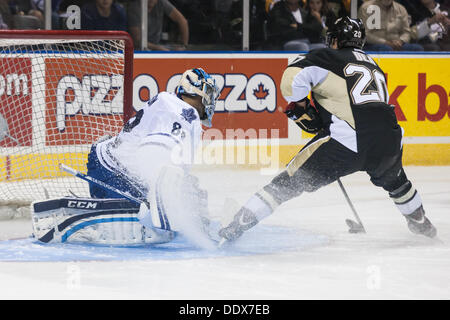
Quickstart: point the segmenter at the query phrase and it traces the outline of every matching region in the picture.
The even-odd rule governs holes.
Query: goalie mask
[[[213,78],[201,68],[194,68],[184,72],[178,85],[175,90],[176,94],[180,99],[182,95],[198,96],[202,96],[202,103],[205,108],[205,115],[201,118],[202,124],[210,128],[212,124],[212,118],[214,113],[216,101],[219,95],[219,90]]]

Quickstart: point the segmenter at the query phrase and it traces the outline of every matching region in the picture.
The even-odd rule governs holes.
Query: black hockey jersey
[[[338,50],[328,49],[311,50],[307,55],[297,57],[285,70],[281,82],[281,90],[284,97],[288,102],[299,101],[305,97],[311,92],[314,104],[318,109],[326,128],[330,133],[331,137],[353,151],[358,152],[373,147],[373,140],[384,139],[388,145],[392,141],[392,136],[398,137],[398,131],[401,130],[397,123],[394,107],[388,104],[389,97],[384,73],[370,56],[361,50],[353,48],[345,48]],[[396,142],[385,148],[392,148],[392,152],[398,151],[399,146]]]

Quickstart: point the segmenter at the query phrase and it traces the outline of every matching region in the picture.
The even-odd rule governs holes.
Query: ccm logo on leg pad
[[[72,208],[77,208],[90,209],[94,209],[96,208],[98,203],[97,202],[83,201],[73,201],[69,200],[67,204],[67,207]]]

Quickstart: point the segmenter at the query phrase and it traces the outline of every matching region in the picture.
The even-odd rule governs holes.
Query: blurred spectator
[[[56,12],[59,8],[62,1],[63,0],[53,0],[52,3],[52,11]]]
[[[9,3],[10,9],[12,14],[15,15],[30,15],[35,17],[38,18],[41,27],[45,26],[44,25],[44,20],[43,7],[44,3],[40,1],[30,0],[10,0]],[[40,10],[39,6],[41,6],[42,10]]]
[[[250,0],[250,37],[249,50],[264,50],[267,40],[267,25],[268,15],[266,9],[266,0]],[[242,44],[242,37],[239,36],[240,44]]]
[[[45,0],[31,0],[31,3],[34,10],[38,10],[43,13],[45,9],[44,8],[45,4]]]
[[[311,43],[308,37],[307,32],[311,30],[304,30],[304,22],[308,13],[301,7],[301,2],[297,0],[281,0],[275,4],[269,13],[268,24],[269,33],[268,38],[268,42],[275,46],[275,50],[281,48],[286,51],[308,51],[312,49],[324,47],[323,43]]]
[[[367,42],[364,49],[370,51],[421,51],[425,49],[419,44],[415,43],[411,43],[411,30],[409,25],[408,14],[404,6],[392,0],[368,0],[363,3],[359,9],[358,15],[364,23],[366,28]],[[378,16],[371,10],[370,6],[377,6],[381,15]]]
[[[326,34],[327,26],[333,23],[336,19],[335,13],[329,9],[327,0],[307,0],[305,8],[307,13],[303,25],[303,29],[309,41],[313,44],[323,44],[323,47],[325,47],[325,38]]]
[[[189,27],[186,19],[177,8],[176,8],[167,0],[148,0],[148,47],[143,49],[164,51],[173,50],[185,50],[187,47],[189,39]],[[129,4],[128,11],[129,31],[133,39],[136,48],[141,48],[141,6],[140,1],[134,1]],[[161,40],[163,28],[164,18],[167,15],[178,27],[178,35],[179,40],[173,45],[165,45],[161,44]]]
[[[450,11],[449,5],[444,2],[440,3],[434,0],[413,0],[403,1],[399,0],[404,5],[411,17],[412,38],[417,39],[420,44],[428,51],[450,51],[450,37],[448,32],[450,21],[448,15]]]
[[[60,6],[63,1],[64,0],[53,0],[51,1],[52,17],[52,29],[59,29],[63,28],[62,23],[59,10]]]
[[[93,2],[89,0],[56,0],[59,1],[59,5],[57,9],[59,13],[66,13],[68,7],[72,5],[76,5],[81,8],[86,4]]]
[[[328,6],[329,8],[334,14],[337,18],[347,16],[351,15],[350,14],[350,9],[349,11],[350,5],[350,1],[344,0],[328,0]]]
[[[122,6],[114,2],[114,0],[95,0],[94,3],[89,3],[84,5],[81,10],[81,29],[88,30],[119,30],[126,31],[127,29],[126,13]]]
[[[67,29],[66,21],[68,16],[67,15],[67,11],[68,7],[73,5],[77,6],[81,9],[84,5],[92,2],[88,0],[57,0],[52,2],[52,8],[53,12],[52,23],[55,29]]]
[[[280,1],[281,0],[265,0],[265,9],[268,14],[271,9],[272,9],[275,4],[276,3]]]
[[[0,0],[0,29],[13,29],[13,23],[12,16],[8,2],[10,1],[6,0]]]
[[[210,44],[223,40],[219,32],[219,28],[222,24],[230,21],[229,10],[230,9],[232,0],[170,0],[172,5],[174,5],[182,14],[188,22],[189,30],[189,43],[192,49],[192,45],[203,45],[206,43]],[[170,37],[178,32],[178,25],[170,19],[166,19],[163,28],[163,30],[168,32]]]
[[[30,1],[31,5],[31,9],[28,14],[31,15],[35,16],[42,22],[42,26],[44,26],[45,22],[45,18],[44,11],[45,1],[43,0],[32,0]]]

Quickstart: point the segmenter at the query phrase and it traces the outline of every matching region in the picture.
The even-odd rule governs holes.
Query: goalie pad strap
[[[36,213],[63,208],[86,209],[104,210],[119,209],[128,209],[132,210],[135,209],[139,210],[140,205],[132,202],[125,199],[104,199],[82,198],[63,198],[59,199],[55,199],[33,203],[33,211]]]

